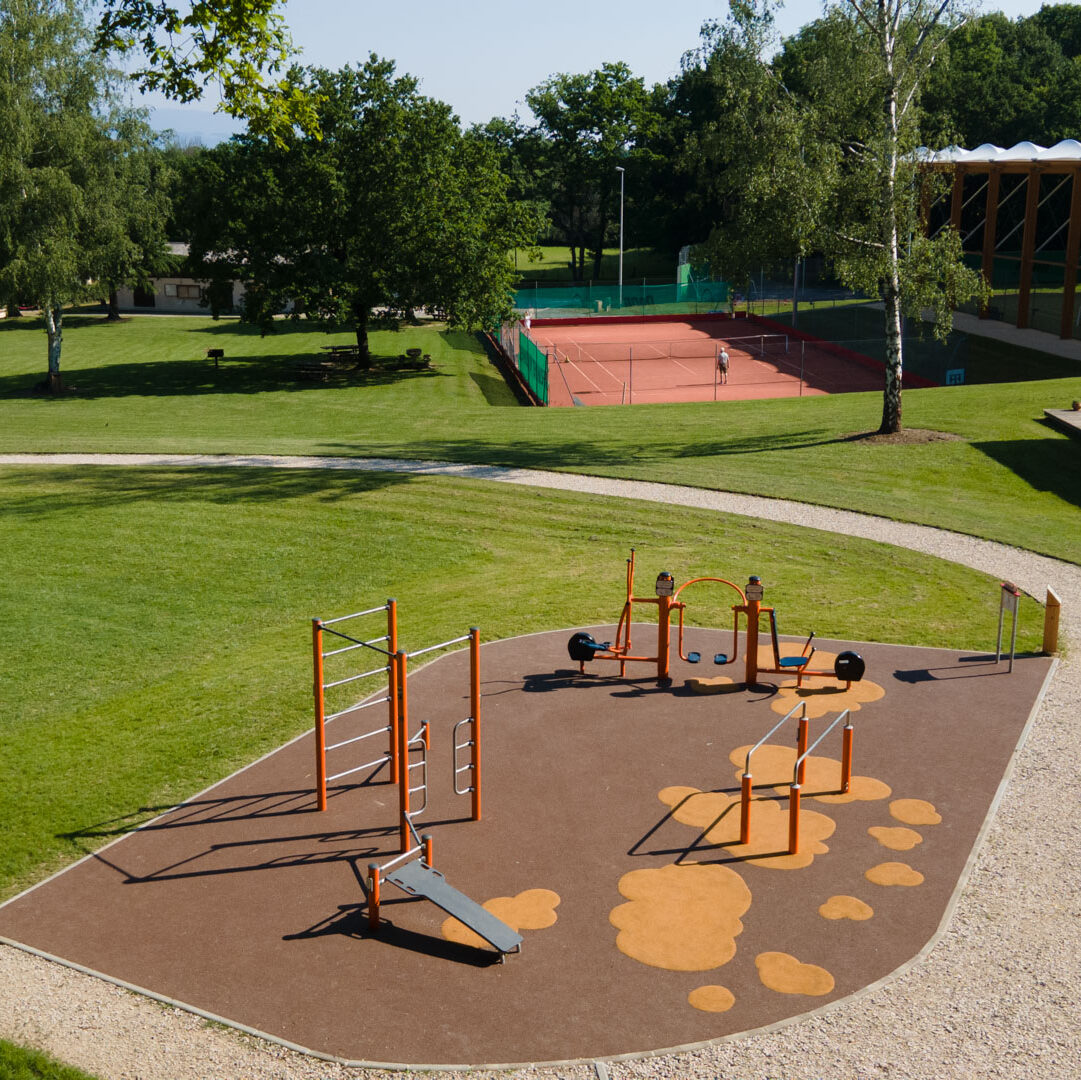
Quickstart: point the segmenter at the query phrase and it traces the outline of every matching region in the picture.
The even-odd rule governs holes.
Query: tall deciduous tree
[[[638,148],[657,122],[650,93],[624,63],[608,63],[591,73],[578,75],[558,74],[527,93],[526,102],[536,117],[535,168],[544,175],[550,190],[551,221],[571,249],[574,278],[583,279],[587,249],[593,252],[594,276],[598,276],[605,243],[611,224],[618,219],[619,187],[617,165],[634,172],[634,163],[646,157]]]
[[[331,326],[352,326],[363,357],[369,355],[368,332],[371,325],[395,326],[419,307],[442,311],[452,325],[472,328],[492,325],[510,313],[515,272],[507,252],[534,243],[537,217],[508,197],[508,179],[497,167],[495,151],[483,138],[463,134],[449,106],[418,94],[415,78],[395,75],[393,63],[372,56],[362,69],[310,72],[322,138],[295,135],[283,145],[248,135],[200,156],[189,179],[192,196],[187,209],[192,255],[208,278],[235,276],[246,282],[245,317],[269,328],[275,315],[288,307]]]
[[[48,336],[48,386],[54,391],[61,388],[60,368],[64,306],[96,298],[114,286],[137,279],[148,261],[160,254],[164,244],[164,210],[158,193],[138,184],[140,157],[148,152],[151,135],[139,116],[115,106],[112,97],[113,76],[90,50],[90,37],[78,0],[6,0],[0,7],[0,295],[24,297],[42,310]]]
[[[171,98],[185,103],[201,97],[208,82],[218,85],[224,112],[247,121],[250,130],[281,140],[293,125],[315,132],[314,103],[300,84],[298,72],[289,65],[294,49],[280,10],[282,0],[193,0],[181,6],[148,0],[102,0],[97,40],[100,48],[127,56],[141,55],[145,64],[131,75],[143,89],[160,91]]]

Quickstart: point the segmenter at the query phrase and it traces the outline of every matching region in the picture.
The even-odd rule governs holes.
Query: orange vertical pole
[[[658,673],[658,681],[670,679],[670,618],[672,603],[672,597],[662,594],[658,599],[658,651],[657,655]]]
[[[373,932],[378,929],[380,922],[380,869],[378,864],[372,863],[368,865],[368,917],[369,929]]]
[[[388,725],[390,729],[389,754],[391,769],[390,779],[393,784],[399,781],[398,771],[399,766],[397,713],[398,707],[397,682],[397,673],[394,658],[397,652],[397,609],[396,598],[387,598],[387,632],[389,657],[388,662]]]
[[[318,619],[312,619],[313,641],[313,684],[315,719],[316,788],[318,811],[327,810],[326,768],[325,707],[322,644],[322,622]]]
[[[758,678],[758,642],[763,590],[760,580],[756,577],[751,577],[745,590],[746,602],[745,610],[747,619],[747,645],[745,663],[745,681],[748,688],[757,685]]]
[[[398,651],[395,655],[397,674],[399,703],[398,714],[399,799],[400,853],[405,853],[409,848],[409,832],[407,822],[410,806],[409,734],[408,719],[407,680],[407,654],[403,651]]]
[[[423,844],[424,852],[424,862],[429,867],[433,867],[433,837],[429,834],[424,834],[421,839]]]
[[[753,782],[751,774],[744,773],[741,780],[741,820],[740,843],[745,845],[750,843],[750,811]]]
[[[472,820],[477,821],[481,820],[481,719],[480,666],[480,647],[479,628],[471,627],[470,632],[470,707],[472,719],[473,752],[472,801]]]
[[[851,777],[853,740],[854,732],[853,727],[850,723],[843,728],[842,762],[841,793],[848,793],[850,789]]]
[[[630,557],[627,561],[627,584],[626,617],[625,644],[626,650],[629,654],[631,647],[631,627],[633,607],[633,598],[635,563],[635,550],[632,546]],[[621,677],[625,672],[625,665],[621,664]]]
[[[798,721],[797,750],[797,758],[803,758],[799,763],[797,781],[801,786],[805,781],[806,759],[802,756],[806,753],[809,734],[809,722],[804,714]]]
[[[790,788],[789,823],[789,841],[788,854],[797,854],[799,849],[799,823],[800,801],[800,784],[793,784]]]
[[[758,630],[760,614],[760,602],[756,600],[748,600],[745,610],[747,617],[746,634],[745,681],[748,687],[757,685],[758,667]]]

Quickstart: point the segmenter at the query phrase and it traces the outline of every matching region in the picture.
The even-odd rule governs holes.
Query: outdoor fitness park
[[[942,927],[1003,786],[1005,773],[1053,667],[1049,656],[1013,656],[1018,591],[1004,583],[995,650],[979,653],[816,639],[807,627],[797,639],[779,634],[784,599],[753,575],[677,579],[662,567],[641,591],[632,551],[615,622],[484,643],[476,627],[437,645],[403,642],[394,601],[311,624],[315,729],[1,907],[3,938],[201,1013],[305,1049],[355,1062],[417,1065],[561,1061],[684,1047],[785,1021],[872,985],[916,960]],[[730,627],[697,627],[695,604],[707,595],[731,605]],[[614,615],[621,595],[613,573]],[[1056,611],[1049,595],[1047,635]]]

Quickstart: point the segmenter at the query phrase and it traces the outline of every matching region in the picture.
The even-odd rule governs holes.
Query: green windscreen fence
[[[519,310],[530,311],[538,317],[557,317],[575,315],[698,313],[719,310],[729,301],[729,287],[725,281],[686,281],[660,285],[640,284],[625,281],[622,286],[610,283],[585,282],[560,286],[533,286],[517,290],[514,304]]]
[[[548,366],[547,357],[524,332],[519,332],[519,346],[517,358],[517,365],[522,378],[542,404],[548,405]]]

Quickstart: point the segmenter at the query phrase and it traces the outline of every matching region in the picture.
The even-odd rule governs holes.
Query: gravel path
[[[471,1072],[472,1079],[489,1076],[616,1080],[669,1078],[722,1080],[864,1080],[885,1076],[911,1080],[1055,1080],[1081,1077],[1081,881],[1074,852],[1078,806],[1075,765],[1081,752],[1081,567],[946,531],[796,503],[675,486],[486,466],[362,459],[145,455],[6,455],[0,465],[76,465],[245,466],[379,470],[463,477],[678,504],[841,532],[921,551],[1012,580],[1040,600],[1050,585],[1062,600],[1062,633],[1072,653],[1064,657],[1025,745],[1017,755],[1011,781],[944,932],[922,960],[885,983],[783,1027],[689,1053],[561,1067]],[[216,1025],[14,948],[0,946],[0,1035],[41,1048],[106,1080],[372,1080],[395,1074],[328,1063]]]

